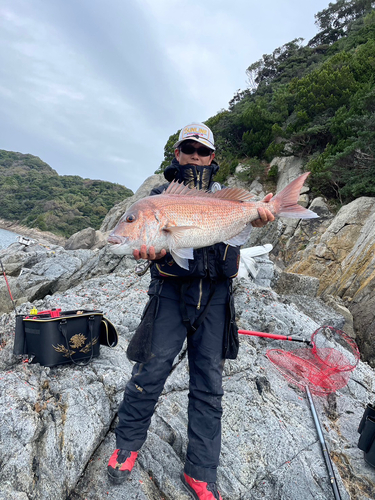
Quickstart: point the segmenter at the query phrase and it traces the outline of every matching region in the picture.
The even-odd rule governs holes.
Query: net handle
[[[330,456],[323,433],[314,402],[308,385],[306,385],[306,391],[311,411],[320,442],[328,473],[330,481],[334,494],[335,500],[342,500],[342,499],[338,485],[335,475],[332,463]]]
[[[304,343],[310,346],[312,346],[312,344],[310,340],[304,338],[293,336],[289,336],[277,334],[263,332],[238,329],[238,333],[242,335],[256,336],[265,338],[269,338],[277,340],[282,340],[299,342]]]

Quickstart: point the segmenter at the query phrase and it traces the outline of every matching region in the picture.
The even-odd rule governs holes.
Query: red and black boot
[[[216,483],[209,483],[197,480],[189,476],[182,472],[181,477],[182,481],[186,488],[188,490],[195,500],[222,500],[222,498],[216,487]]]
[[[116,449],[112,455],[108,463],[107,472],[109,476],[114,483],[119,484],[128,478],[134,466],[135,461],[139,453],[121,449]]]

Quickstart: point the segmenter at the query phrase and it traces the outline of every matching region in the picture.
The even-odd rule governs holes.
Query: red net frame
[[[301,348],[290,351],[275,349],[268,350],[266,354],[268,358],[283,375],[291,382],[304,390],[307,384],[312,393],[323,395],[332,393],[344,387],[348,382],[350,375],[359,362],[360,354],[356,342],[342,331],[329,326],[323,326],[316,330],[311,337],[312,348]]]

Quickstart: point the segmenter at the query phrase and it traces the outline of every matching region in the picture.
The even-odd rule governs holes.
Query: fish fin
[[[181,249],[176,249],[170,250],[170,252],[175,262],[182,268],[189,270],[189,264],[188,260],[194,258],[193,253],[193,248],[179,248]]]
[[[271,199],[278,216],[288,218],[296,218],[307,219],[320,217],[316,213],[303,207],[297,203],[300,193],[300,191],[304,183],[310,172],[307,172],[296,179],[289,184],[279,193]]]
[[[233,201],[246,202],[253,200],[254,196],[255,195],[241,188],[224,188],[221,190],[209,195],[215,198],[229,200]]]
[[[229,244],[231,246],[241,246],[245,243],[246,243],[250,236],[250,234],[252,230],[252,226],[253,225],[249,224],[245,226],[245,227],[240,233],[228,240],[224,241],[225,244]]]
[[[170,234],[170,236],[175,243],[176,245],[178,242],[178,240],[184,236],[186,231],[193,229],[200,229],[199,227],[193,226],[176,226],[168,223],[165,227],[162,228],[162,230]]]
[[[190,189],[185,185],[175,180],[173,180],[163,192],[162,194],[180,194],[182,193],[187,189],[185,188]]]
[[[178,182],[179,181],[172,181],[167,188],[162,194],[171,195],[187,196],[202,197],[209,197],[213,196],[213,193],[203,190],[199,190],[194,187],[191,188],[188,186]]]
[[[179,248],[177,249],[173,249],[174,254],[182,258],[187,259],[193,260],[194,258],[194,249],[192,248]]]
[[[197,190],[195,187],[191,188],[177,181],[173,181],[162,194],[185,196],[202,197],[224,199],[233,201],[246,202],[251,200],[255,197],[253,194],[241,188],[224,188],[214,193],[203,190]]]

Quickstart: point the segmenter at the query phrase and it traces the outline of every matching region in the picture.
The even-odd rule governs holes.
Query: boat
[[[19,236],[18,239],[18,243],[22,244],[26,246],[28,246],[32,243],[34,243],[34,240],[31,239],[23,236]]]

